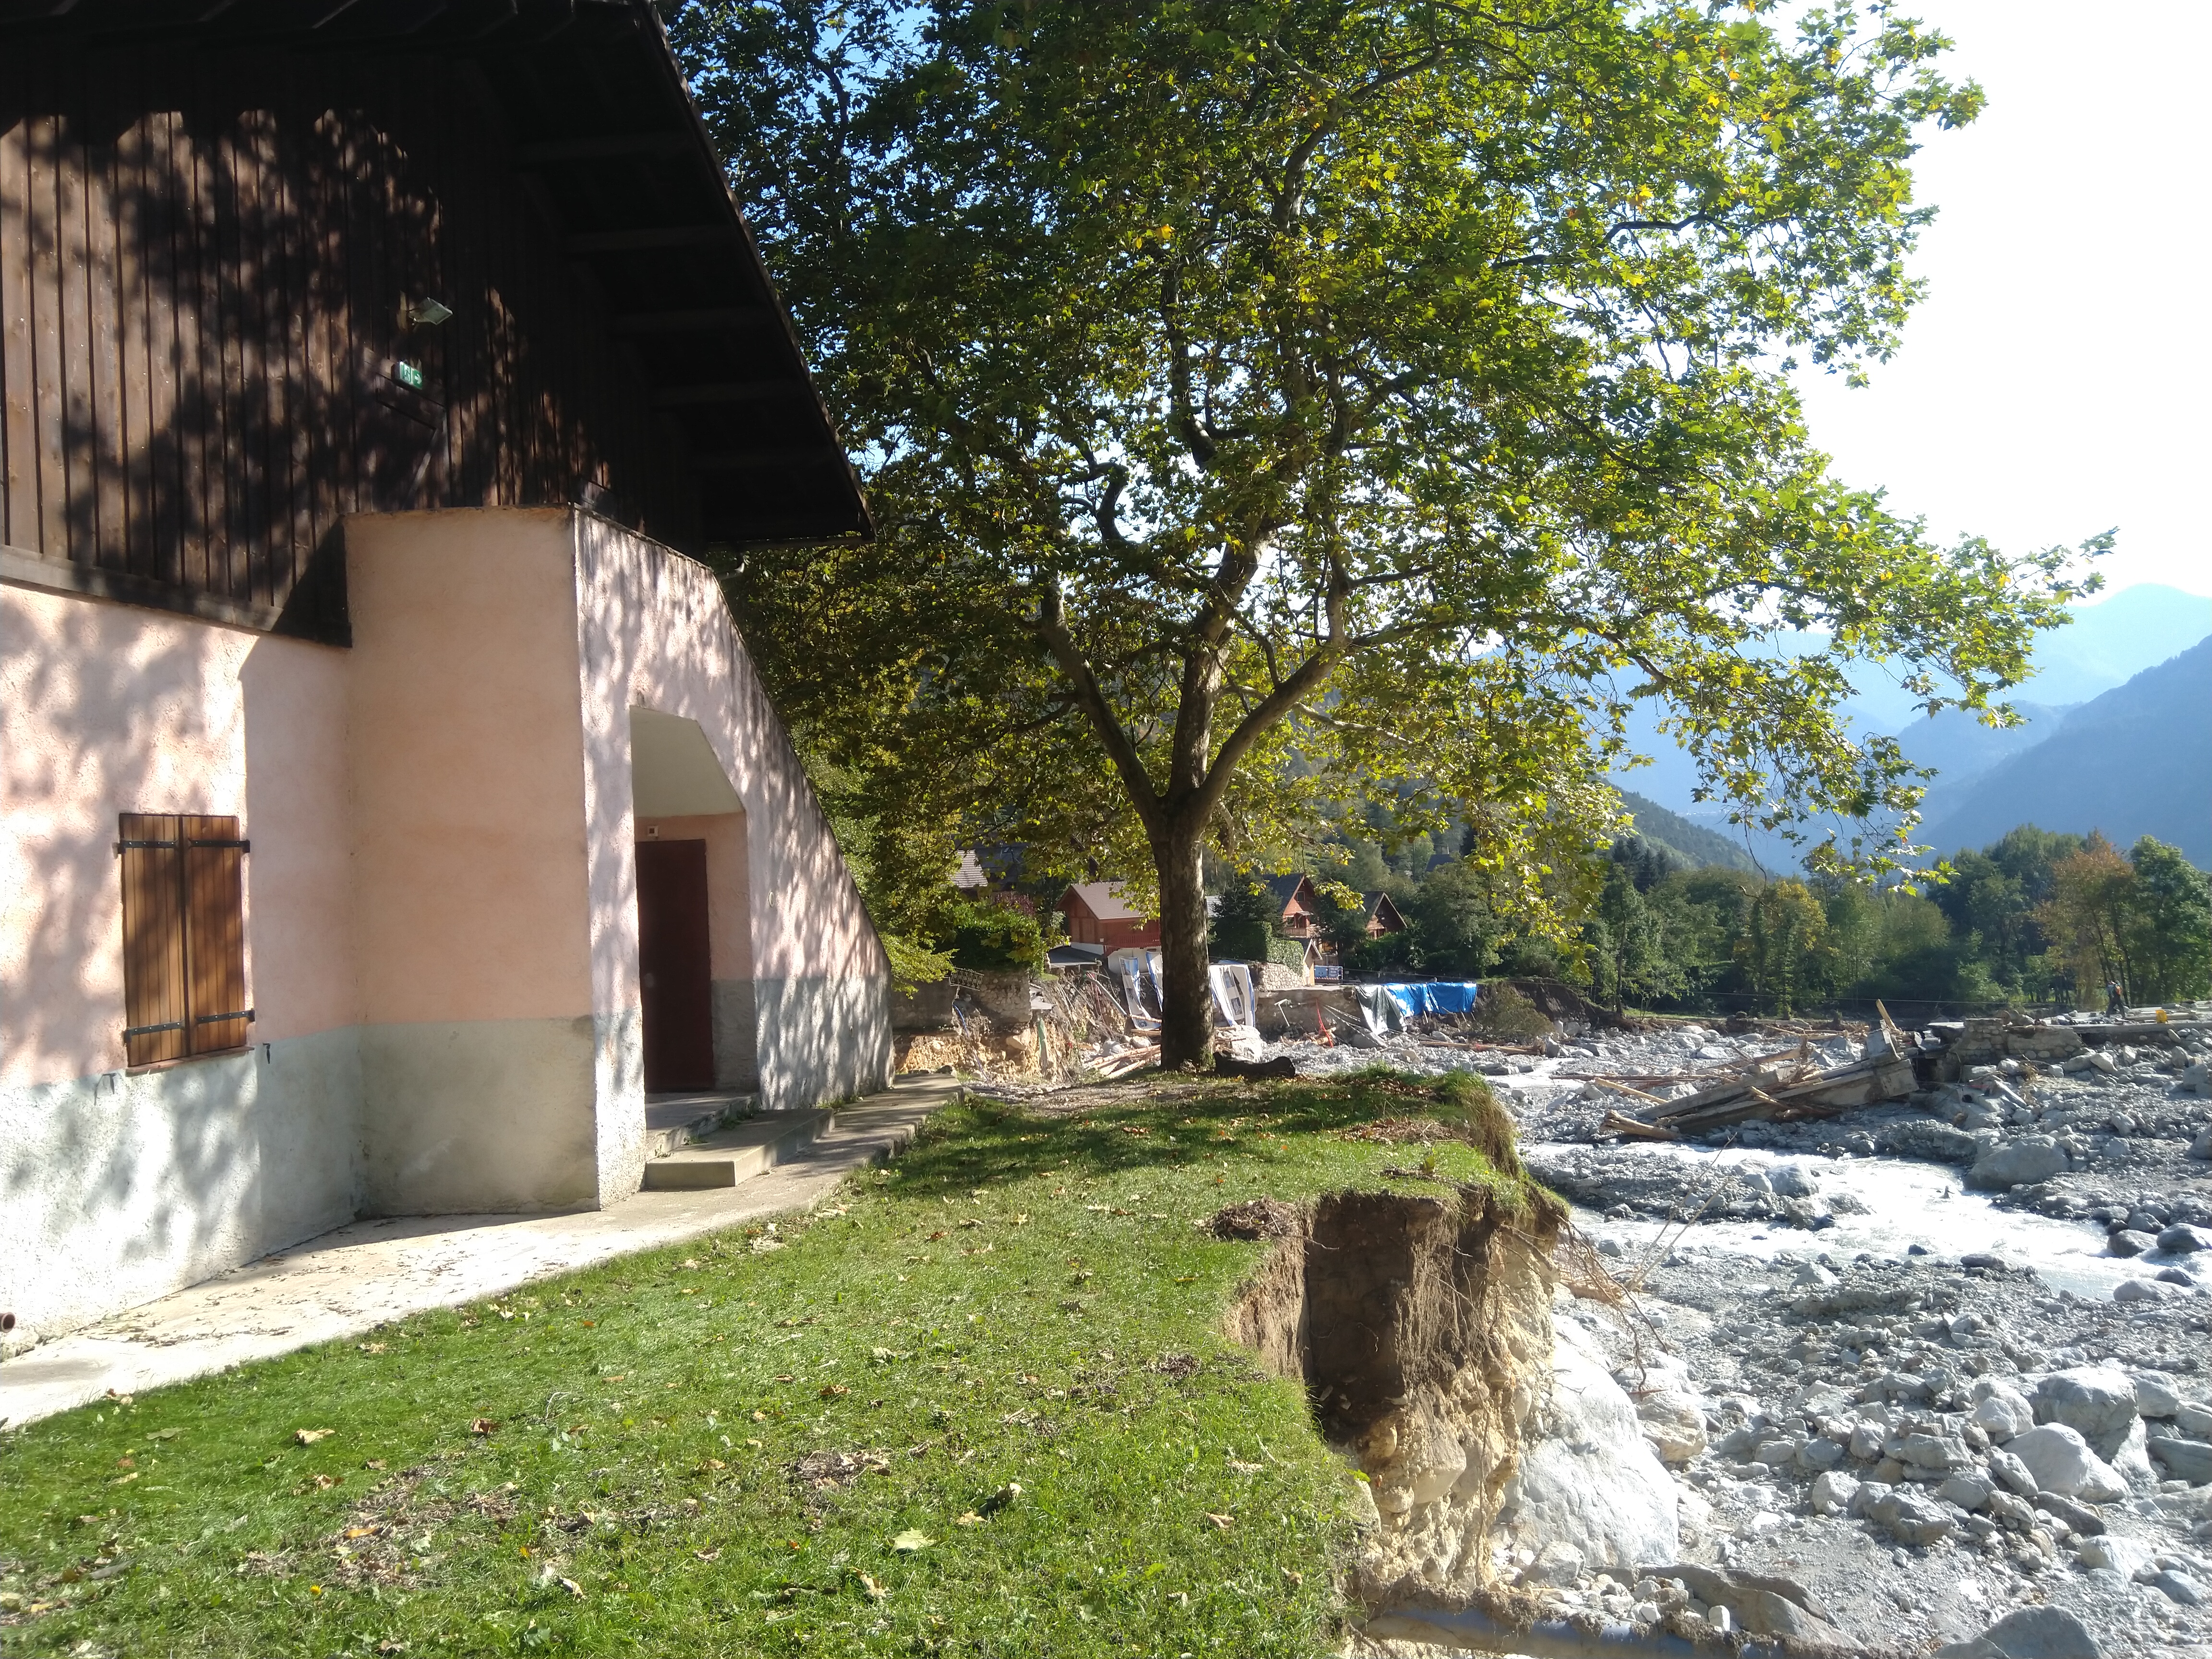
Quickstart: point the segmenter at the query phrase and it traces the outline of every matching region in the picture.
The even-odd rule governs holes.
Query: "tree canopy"
[[[1770,828],[1830,812],[1899,825],[1890,841],[1816,851],[1815,862],[1905,857],[1917,787],[1893,741],[1853,738],[1838,712],[1855,665],[1896,671],[1927,706],[1986,707],[2027,672],[2028,642],[2073,593],[2060,550],[2011,557],[1976,539],[1947,549],[1832,476],[1808,439],[1787,375],[1802,362],[1849,374],[1890,351],[1917,288],[1904,264],[1928,211],[1912,204],[1909,161],[1924,130],[1972,119],[1981,94],[1941,76],[1942,38],[1889,12],[1809,11],[1785,32],[1747,9],[1599,0],[1455,2],[726,0],[680,12],[673,32],[838,420],[864,458],[884,534],[867,545],[732,551],[725,562],[750,635],[787,709],[823,752],[879,779],[931,823],[988,822],[1042,859],[1156,883],[1167,969],[1167,1060],[1205,1054],[1203,845],[1248,861],[1293,840],[1321,803],[1388,788],[1401,813],[1466,821],[1489,894],[1565,933],[1553,869],[1609,838],[1615,799],[1604,782],[1633,699],[1656,697],[1715,791]],[[1824,635],[1818,651],[1775,649],[1784,629]]]

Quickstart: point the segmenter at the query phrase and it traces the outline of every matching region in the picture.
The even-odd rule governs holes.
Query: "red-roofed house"
[[[1071,885],[1057,907],[1066,918],[1071,943],[1103,945],[1107,953],[1127,948],[1158,949],[1161,942],[1160,921],[1132,908],[1126,901],[1120,883],[1097,882]]]

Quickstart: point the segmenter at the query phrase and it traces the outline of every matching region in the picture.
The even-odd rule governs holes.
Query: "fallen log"
[[[1609,1109],[1601,1121],[1599,1133],[1618,1134],[1626,1138],[1656,1141],[1676,1142],[1685,1138],[1677,1129],[1645,1123]]]
[[[1286,1079],[1297,1076],[1296,1065],[1290,1055],[1283,1054],[1270,1060],[1255,1061],[1241,1060],[1232,1054],[1218,1054],[1215,1058],[1213,1070],[1216,1076],[1250,1080]]]

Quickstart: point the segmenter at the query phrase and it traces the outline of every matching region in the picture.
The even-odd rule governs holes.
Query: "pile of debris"
[[[1072,1082],[1089,1069],[1101,1053],[1130,1048],[1128,1018],[1097,971],[1077,969],[1036,975],[955,969],[945,979],[893,999],[894,1069],[903,1073],[949,1068],[975,1078],[1053,1085]],[[1141,1055],[1127,1070],[1146,1064]],[[1156,1042],[1148,1053],[1157,1060]]]
[[[1673,1140],[1753,1119],[1784,1122],[1829,1117],[1881,1102],[1907,1098],[1917,1088],[1917,1043],[1904,1038],[1885,1018],[1881,1028],[1871,1034],[1863,1055],[1838,1066],[1816,1066],[1809,1041],[1784,1054],[1763,1055],[1731,1065],[1716,1079],[1680,1098],[1661,1099],[1613,1079],[1596,1079],[1600,1085],[1647,1103],[1633,1115],[1607,1111],[1600,1130],[1639,1139]]]

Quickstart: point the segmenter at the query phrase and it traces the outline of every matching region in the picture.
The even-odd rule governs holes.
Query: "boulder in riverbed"
[[[1988,1378],[1975,1383],[1976,1400],[1971,1420],[1984,1430],[1992,1441],[2003,1443],[2034,1426],[2035,1414],[2032,1403],[2014,1388]]]
[[[2080,1431],[2064,1424],[2050,1422],[2016,1437],[2006,1449],[2026,1467],[2039,1489],[2094,1503],[2111,1502],[2127,1495],[2126,1482],[2092,1449]]]
[[[1647,1439],[1636,1407],[1613,1377],[1589,1338],[1568,1319],[1555,1318],[1552,1386],[1531,1426],[1535,1433],[1508,1486],[1499,1522],[1515,1540],[1539,1549],[1554,1540],[1575,1546],[1591,1569],[1618,1572],[1676,1557],[1680,1548],[1677,1490]]]
[[[1682,1463],[1691,1462],[1705,1449],[1707,1440],[1705,1417],[1695,1395],[1681,1389],[1664,1389],[1637,1399],[1636,1407],[1644,1437],[1664,1463]]]
[[[2139,1416],[2133,1380],[2124,1371],[2107,1366],[2085,1366],[2049,1373],[2039,1383],[2034,1398],[2035,1414],[2039,1422],[2061,1424],[2077,1431],[2100,1459],[2109,1460],[2117,1454]]]
[[[1936,1650],[1935,1659],[1986,1659],[1992,1654],[2002,1659],[2103,1659],[2100,1649],[2082,1622],[2072,1613],[2049,1606],[2021,1608],[1997,1622],[1972,1641],[1951,1644]]]
[[[2174,1478],[2201,1486],[2212,1481],[2212,1443],[2176,1436],[2162,1436],[2148,1440],[2148,1452],[2153,1460],[2162,1464]]]
[[[2066,1154],[2051,1136],[2023,1136],[1992,1146],[1974,1160],[1966,1177],[1968,1185],[1985,1190],[2003,1190],[2049,1179],[2068,1168]]]

